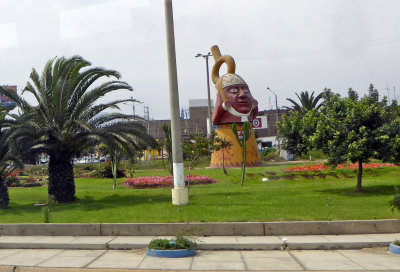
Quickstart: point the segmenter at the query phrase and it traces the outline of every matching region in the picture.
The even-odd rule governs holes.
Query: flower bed
[[[42,184],[39,180],[30,176],[28,177],[8,177],[6,180],[6,186],[9,187],[32,187],[41,186]]]
[[[164,177],[154,176],[152,177],[141,177],[129,179],[126,179],[124,183],[125,184],[131,187],[139,189],[147,188],[166,187],[172,187],[173,185],[173,176],[166,176]],[[205,176],[194,176],[190,175],[192,176],[185,176],[185,184],[187,185],[189,180],[189,185],[209,184],[217,182],[215,180],[209,177]]]
[[[321,171],[330,170],[331,169],[327,166],[323,164],[315,164],[313,165],[295,166],[287,168],[284,169],[284,172],[317,172]],[[373,163],[369,164],[363,164],[363,168],[366,169],[371,168],[392,167],[397,167],[396,165],[392,164],[382,164]],[[354,164],[341,164],[336,167],[339,169],[358,169],[358,164],[356,163],[352,163]]]

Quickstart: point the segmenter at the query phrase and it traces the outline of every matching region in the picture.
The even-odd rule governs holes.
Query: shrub
[[[394,245],[399,246],[400,246],[400,240],[395,240],[393,243]]]
[[[268,148],[263,149],[261,153],[261,156],[266,156],[272,153],[275,153],[277,150],[276,149],[271,147],[266,147]]]
[[[393,199],[389,201],[389,203],[392,207],[392,213],[395,209],[396,210],[400,212],[400,191],[399,187],[395,186],[397,187],[395,188],[396,194],[395,194]]]
[[[103,165],[100,171],[102,177],[105,178],[113,178],[112,170],[111,166],[111,162],[112,161],[108,160]],[[117,178],[125,177],[126,176],[124,172],[120,169],[120,165],[118,165],[117,168]]]
[[[8,187],[33,187],[40,186],[43,184],[39,182],[39,180],[30,176],[28,177],[22,177],[8,176],[6,180],[5,185]]]

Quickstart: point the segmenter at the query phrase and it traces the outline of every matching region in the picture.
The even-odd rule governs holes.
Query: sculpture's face
[[[249,113],[252,109],[252,103],[254,99],[253,99],[249,89],[247,85],[245,84],[240,84],[236,85],[230,86],[224,89],[226,95],[227,101],[235,110],[241,113],[245,114]]]

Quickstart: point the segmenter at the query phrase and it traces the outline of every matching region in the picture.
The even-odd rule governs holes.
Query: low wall
[[[400,220],[367,220],[363,221],[326,221],[272,222],[249,222],[195,223],[137,223],[115,224],[111,223],[97,224],[0,224],[0,235],[43,235],[66,236],[155,236],[153,235],[167,236],[174,235],[183,231],[187,231],[199,236],[247,236],[292,235],[310,235],[355,234],[392,233],[396,233],[400,232]]]

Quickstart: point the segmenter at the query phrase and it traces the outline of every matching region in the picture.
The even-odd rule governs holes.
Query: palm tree
[[[120,74],[116,71],[96,67],[90,68],[91,63],[78,56],[74,56],[70,58],[62,58],[48,60],[40,77],[34,68],[30,75],[31,82],[27,82],[24,91],[34,97],[36,101],[33,105],[27,102],[24,98],[9,90],[1,89],[1,93],[11,99],[19,108],[23,116],[29,120],[18,128],[14,135],[16,139],[33,140],[32,150],[38,153],[45,153],[50,157],[49,164],[49,182],[48,191],[49,195],[54,195],[55,201],[62,202],[70,202],[75,200],[75,186],[73,172],[73,158],[80,156],[83,150],[102,142],[117,142],[127,144],[131,141],[131,136],[142,138],[147,138],[146,130],[138,121],[130,122],[132,116],[119,113],[104,113],[110,109],[119,109],[118,104],[131,101],[134,99],[122,99],[102,103],[98,100],[107,94],[120,89],[132,91],[132,87],[126,83],[119,80]],[[116,79],[104,82],[103,77],[112,77]],[[102,83],[94,86],[100,79]]]
[[[214,149],[218,151],[219,150],[223,151],[222,152],[222,163],[223,171],[225,175],[228,175],[226,169],[225,170],[224,159],[224,151],[232,146],[232,142],[230,141],[225,138],[221,138],[217,135],[214,139]]]
[[[314,92],[312,92],[310,96],[307,90],[306,92],[301,92],[300,95],[297,93],[295,93],[298,98],[300,102],[300,104],[299,104],[292,99],[288,98],[286,99],[293,104],[292,105],[291,107],[285,107],[285,108],[296,111],[301,112],[302,109],[311,110],[315,108],[318,109],[323,105],[323,102],[319,104],[318,103],[323,97],[323,93],[321,93],[314,98]]]
[[[23,164],[21,162],[16,156],[12,155],[10,137],[14,130],[10,128],[10,124],[14,124],[12,120],[6,120],[5,117],[7,112],[2,109],[0,111],[0,210],[8,207],[10,199],[9,198],[8,189],[5,183],[7,176],[16,168],[23,168]]]

